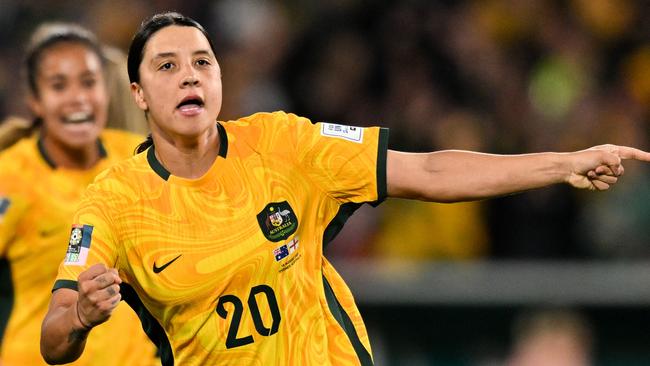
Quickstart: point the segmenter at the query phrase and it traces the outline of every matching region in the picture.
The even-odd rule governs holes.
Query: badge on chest
[[[278,242],[286,239],[294,233],[296,232],[298,225],[298,220],[293,210],[287,201],[269,203],[257,216],[258,223],[262,232],[267,239],[272,242]]]

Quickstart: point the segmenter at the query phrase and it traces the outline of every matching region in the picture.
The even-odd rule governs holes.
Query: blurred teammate
[[[45,315],[52,285],[69,238],[69,222],[84,189],[98,173],[114,163],[131,155],[140,138],[136,135],[104,129],[106,124],[108,100],[101,51],[93,35],[83,28],[71,24],[53,23],[40,26],[33,35],[27,51],[26,66],[30,92],[29,105],[37,118],[38,134],[21,140],[0,154],[0,284],[1,288],[0,311],[0,358],[4,366],[45,365],[39,347],[41,321]],[[74,365],[154,365],[155,348],[145,335],[134,312],[123,304],[115,312],[116,322],[97,329],[87,353]]]
[[[548,153],[508,156],[449,150],[424,154],[410,154],[387,150],[387,130],[318,123],[284,112],[260,113],[231,122],[216,122],[222,101],[221,74],[213,44],[200,24],[177,13],[165,13],[145,21],[133,39],[129,53],[129,74],[136,104],[147,113],[152,136],[138,149],[144,152],[111,168],[89,187],[76,214],[66,260],[61,266],[48,313],[43,322],[42,352],[49,361],[74,360],[84,349],[88,333],[112,316],[113,307],[123,298],[133,306],[161,350],[163,365],[369,365],[373,363],[367,333],[348,287],[323,255],[323,246],[329,243],[355,209],[365,202],[379,204],[386,196],[445,202],[481,199],[566,182],[578,188],[605,190],[623,173],[622,159],[650,160],[650,154],[633,148],[609,145],[571,153]]]
[[[579,314],[574,312],[561,310],[546,310],[533,313],[520,317],[515,325],[513,334],[514,338],[513,347],[511,354],[507,361],[507,366],[589,366],[593,364],[592,359],[593,338],[590,324]]]
[[[103,68],[109,96],[108,111],[108,117],[106,127],[143,134],[147,132],[147,122],[142,111],[135,106],[129,93],[130,85],[126,71],[126,56],[121,50],[103,45],[102,50],[104,58]],[[0,151],[12,145],[22,138],[30,135],[40,126],[34,126],[33,122],[17,116],[10,116],[0,122]]]

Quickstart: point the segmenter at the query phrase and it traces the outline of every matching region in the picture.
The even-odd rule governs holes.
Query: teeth
[[[91,119],[91,114],[87,112],[75,112],[66,116],[65,118],[68,122],[77,123],[83,122],[87,121]]]

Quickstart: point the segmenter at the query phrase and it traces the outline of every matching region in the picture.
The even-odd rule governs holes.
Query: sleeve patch
[[[69,240],[69,244],[65,258],[64,265],[75,265],[80,266],[85,265],[87,259],[92,237],[93,226],[89,225],[83,225],[73,224]]]
[[[358,143],[363,143],[363,134],[364,128],[359,127],[342,125],[329,123],[321,123],[321,134],[322,136],[339,138]]]

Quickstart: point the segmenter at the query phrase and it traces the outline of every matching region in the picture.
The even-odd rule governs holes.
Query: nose
[[[88,90],[87,90],[81,86],[77,85],[73,85],[72,87],[68,89],[67,97],[69,102],[75,104],[82,104],[86,102],[90,98]]]
[[[181,85],[183,87],[191,87],[198,86],[200,83],[199,79],[194,74],[190,74],[185,76],[182,80]]]

